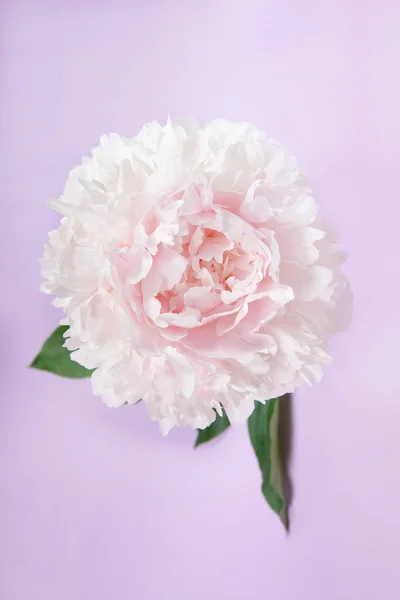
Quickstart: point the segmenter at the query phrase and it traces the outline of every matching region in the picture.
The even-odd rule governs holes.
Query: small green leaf
[[[68,330],[68,326],[59,326],[50,336],[45,342],[40,351],[31,364],[30,367],[51,372],[58,375],[71,378],[81,378],[90,377],[93,371],[85,368],[70,358],[70,351],[63,346],[65,339],[62,335]]]
[[[286,529],[288,525],[287,518],[287,511],[284,494],[284,486],[283,469],[279,437],[279,398],[274,398],[263,404],[259,402],[255,402],[255,408],[248,420],[248,428],[251,442],[257,457],[262,474],[263,479],[262,484],[262,491],[265,498],[270,506],[279,516]]]
[[[216,420],[204,429],[198,431],[198,435],[195,443],[195,447],[205,443],[215,438],[224,432],[230,425],[229,419],[224,411],[222,416],[216,415]]]

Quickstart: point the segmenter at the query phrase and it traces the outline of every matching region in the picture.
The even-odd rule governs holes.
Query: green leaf
[[[31,364],[30,367],[51,372],[58,375],[71,378],[82,378],[89,377],[93,371],[85,368],[70,358],[70,351],[63,346],[65,339],[62,335],[68,330],[68,326],[59,326],[50,336],[45,342],[40,351]]]
[[[259,402],[255,402],[255,408],[248,420],[248,428],[251,442],[255,451],[262,474],[262,491],[265,498],[270,506],[279,516],[285,527],[288,528],[287,511],[284,494],[284,477],[279,436],[279,398],[274,398],[263,404]]]
[[[216,420],[206,428],[198,431],[198,435],[195,443],[195,447],[205,443],[215,438],[224,432],[230,425],[229,419],[224,411],[222,416],[216,415]]]

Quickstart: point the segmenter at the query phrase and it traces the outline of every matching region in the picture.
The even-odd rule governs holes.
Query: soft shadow
[[[279,435],[281,456],[283,468],[283,484],[287,510],[287,525],[288,531],[290,526],[290,509],[293,499],[293,487],[290,475],[290,470],[292,457],[293,441],[293,419],[292,394],[286,394],[279,399]]]

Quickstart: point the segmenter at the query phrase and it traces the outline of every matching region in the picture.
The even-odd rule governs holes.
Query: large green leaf
[[[50,336],[45,342],[40,351],[31,364],[30,367],[51,372],[58,375],[71,378],[82,378],[89,377],[93,371],[85,368],[70,358],[70,351],[62,346],[66,339],[62,336],[67,330],[69,326],[59,326]]]
[[[198,431],[198,435],[195,443],[195,447],[196,447],[213,439],[218,436],[226,430],[230,425],[229,419],[224,411],[222,416],[216,415],[216,420],[206,428]]]
[[[284,493],[284,477],[279,436],[279,398],[274,398],[263,404],[259,402],[255,402],[255,408],[248,420],[248,428],[251,441],[258,460],[262,475],[262,491],[265,498],[271,507],[279,516],[286,529],[288,525],[287,516],[287,510]]]

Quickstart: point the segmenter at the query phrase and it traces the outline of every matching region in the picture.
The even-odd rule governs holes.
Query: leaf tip
[[[33,368],[38,368],[37,365],[37,355],[27,367],[28,369]]]
[[[283,510],[279,516],[282,523],[286,532],[286,534],[289,534],[289,528],[290,530],[288,516],[286,510]]]
[[[197,449],[199,446],[203,444],[203,442],[200,437],[200,432],[198,432],[195,442],[193,446],[193,449]]]

